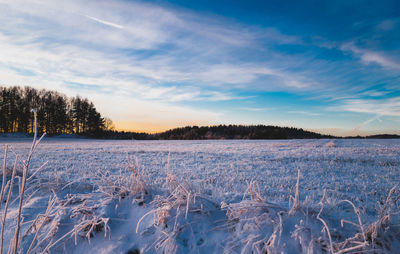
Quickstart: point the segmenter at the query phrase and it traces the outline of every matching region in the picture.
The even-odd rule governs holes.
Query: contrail
[[[121,25],[106,21],[87,15],[83,15],[86,17],[90,19],[100,23],[106,25],[120,29],[121,29],[125,28]]]

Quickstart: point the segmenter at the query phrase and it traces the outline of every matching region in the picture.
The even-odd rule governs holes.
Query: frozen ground
[[[358,253],[373,250],[378,253],[395,253],[400,247],[399,193],[400,173],[400,140],[351,140],[197,141],[111,141],[45,138],[34,153],[30,168],[30,174],[46,162],[45,166],[29,180],[23,209],[22,252],[26,253],[33,241],[31,253],[46,251],[53,253],[81,253],[97,251],[101,253],[282,253]],[[7,164],[10,172],[15,158],[15,153],[26,159],[30,146],[30,139],[1,138],[0,159],[4,156],[4,143],[9,145]],[[14,187],[6,222],[4,246],[7,251],[14,231],[18,202],[17,197],[18,187]]]

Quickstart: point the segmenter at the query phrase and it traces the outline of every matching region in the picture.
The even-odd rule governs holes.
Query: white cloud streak
[[[105,25],[120,29],[121,29],[125,28],[121,25],[120,25],[110,22],[99,19],[88,15],[83,15],[86,17],[90,19]]]
[[[295,114],[297,115],[298,114],[310,116],[319,116],[322,114],[318,113],[305,111],[293,110],[294,111],[289,111],[286,113]]]
[[[11,25],[0,35],[3,50],[9,56],[7,65],[27,69],[32,68],[32,72],[50,75],[57,75],[61,72],[65,72],[64,81],[78,77],[100,77],[104,74],[118,79],[128,77],[132,80],[146,80],[146,85],[175,82],[193,83],[225,89],[225,84],[232,84],[237,88],[248,88],[249,84],[261,76],[269,75],[279,80],[279,84],[288,87],[303,87],[299,81],[289,73],[267,67],[260,68],[260,63],[245,62],[234,65],[230,64],[231,51],[238,47],[251,47],[257,45],[256,38],[259,31],[252,32],[238,25],[232,25],[227,28],[221,21],[202,18],[191,13],[179,12],[141,3],[132,3],[97,1],[88,1],[84,3],[72,1],[65,2],[60,6],[50,1],[35,1],[31,2],[13,1],[5,5],[4,12],[0,20],[4,23],[12,24],[11,19],[19,19],[21,24],[16,28]],[[282,35],[275,29],[269,29],[270,40],[282,43],[292,43],[297,42],[296,38]],[[32,65],[24,63],[27,58]],[[137,50],[145,50],[138,54]]]
[[[8,25],[0,27],[0,83],[8,85],[29,85],[40,88],[56,89],[70,95],[80,94],[91,98],[105,114],[120,121],[140,118],[147,119],[148,115],[159,114],[163,110],[179,112],[179,114],[164,114],[172,119],[190,119],[189,115],[196,116],[201,123],[216,122],[222,113],[185,106],[181,102],[206,102],[250,99],[236,91],[281,89],[282,90],[303,89],[318,85],[306,75],[299,75],[287,70],[284,65],[274,65],[272,61],[253,61],[249,58],[235,56],[249,49],[267,51],[263,45],[290,44],[302,44],[301,40],[294,36],[285,35],[275,28],[249,27],[216,17],[212,18],[187,11],[161,7],[142,2],[126,1],[79,1],[75,0],[58,2],[43,0],[21,1],[0,1],[0,23]],[[109,106],[110,96],[115,96],[112,104],[114,108],[123,109],[123,113]],[[21,70],[25,70],[33,75],[26,75]],[[141,108],[140,113],[130,108]]]
[[[377,64],[386,69],[400,71],[400,63],[393,60],[379,52],[374,51],[370,50],[362,49],[356,46],[352,43],[348,43],[343,45],[342,45],[341,49],[344,51],[349,51],[359,57],[362,62],[363,63],[367,65],[370,64]]]
[[[400,117],[400,97],[392,97],[394,98],[376,100],[358,99],[343,100],[340,105],[330,108],[330,110],[339,111],[343,111],[359,113],[363,113],[372,114],[378,116],[389,116]]]

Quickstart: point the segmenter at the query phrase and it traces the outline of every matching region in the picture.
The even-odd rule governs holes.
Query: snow
[[[327,253],[353,250],[362,251],[373,249],[377,252],[393,253],[400,247],[399,190],[400,140],[351,139],[325,140],[269,140],[157,141],[113,141],[66,138],[45,138],[39,145],[31,161],[30,172],[35,172],[43,163],[48,162],[29,182],[23,209],[22,250],[26,253],[37,232],[33,247],[34,252],[48,251],[52,253],[165,253]],[[8,152],[7,163],[11,171],[17,153],[22,158],[26,158],[31,145],[29,137],[24,139],[0,137],[0,148],[7,144],[13,150]],[[18,184],[16,179],[13,194],[7,216],[4,245],[7,250],[15,229],[18,204],[17,200]],[[0,149],[0,158],[4,157],[4,149]],[[38,221],[30,228],[36,217]]]

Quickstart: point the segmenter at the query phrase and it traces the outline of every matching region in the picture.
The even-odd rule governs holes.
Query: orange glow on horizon
[[[198,123],[192,122],[193,123],[188,122],[177,124],[169,123],[171,124],[155,123],[150,123],[152,122],[146,123],[142,122],[120,121],[115,121],[115,129],[118,131],[126,131],[139,132],[143,132],[152,134],[161,132],[169,130],[175,128],[186,126],[190,126],[199,125]]]
[[[181,127],[190,126],[210,126],[210,124],[204,124],[192,122],[178,123],[161,123],[143,122],[121,121],[115,121],[115,129],[118,131],[122,131],[143,132],[151,134],[162,132],[172,129]],[[306,130],[322,134],[334,135],[339,137],[352,136],[358,136],[356,135],[365,136],[377,134],[381,134],[380,132],[372,131],[361,131],[357,129],[326,128],[317,129],[309,128],[303,128]],[[400,134],[400,133],[394,131],[393,134]],[[296,128],[301,128],[300,126]]]
[[[116,122],[115,123],[115,129],[118,131],[126,131],[139,132],[154,133],[161,132],[166,130],[171,129],[171,128],[165,125],[161,124],[144,123],[140,122],[120,121]]]

